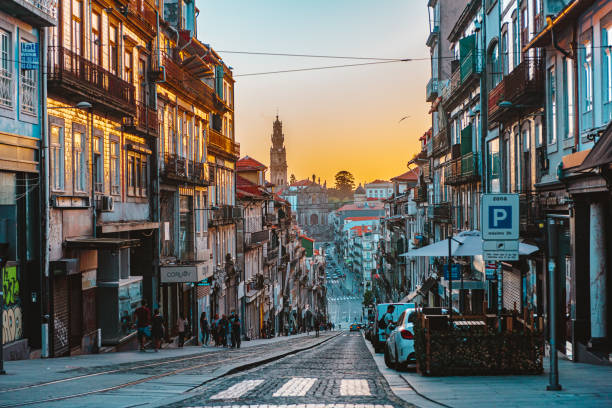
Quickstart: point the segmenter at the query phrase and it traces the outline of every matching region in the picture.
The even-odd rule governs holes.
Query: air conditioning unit
[[[113,197],[111,196],[103,196],[98,200],[97,205],[98,203],[97,207],[99,211],[108,212],[112,212],[114,208],[114,204]]]

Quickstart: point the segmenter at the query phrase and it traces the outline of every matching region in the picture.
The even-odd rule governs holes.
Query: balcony
[[[461,59],[460,62],[461,82],[462,84],[468,81],[472,75],[477,73],[477,67],[478,63],[477,56],[477,50],[473,49],[467,53],[464,58]]]
[[[414,196],[413,201],[419,203],[427,202],[428,198],[427,190],[427,186],[423,185],[425,186],[420,186],[415,188],[415,192]]]
[[[140,102],[136,102],[136,113],[135,117],[125,117],[123,123],[123,130],[135,134],[145,137],[150,136],[156,137],[158,133],[158,119],[156,110],[147,106]]]
[[[249,247],[253,247],[264,243],[269,241],[269,234],[270,236],[269,230],[263,230],[255,232],[245,232],[245,244]]]
[[[505,84],[504,79],[494,87],[489,93],[488,98],[488,110],[489,120],[492,122],[497,122],[501,117],[504,111],[498,104],[505,99]]]
[[[444,167],[445,184],[450,185],[459,185],[472,182],[479,181],[480,177],[479,172],[478,153],[469,152],[456,159],[451,160],[446,163]]]
[[[217,208],[213,209],[210,213],[208,220],[209,227],[231,223],[238,219],[242,218],[242,213],[241,208],[233,206],[227,205]]]
[[[428,217],[436,222],[443,223],[450,222],[450,203],[446,202],[430,205],[428,208]]]
[[[491,122],[502,122],[506,117],[508,121],[516,118],[519,114],[519,109],[521,114],[529,113],[543,106],[545,90],[545,74],[543,62],[542,58],[525,58],[522,62],[509,73],[489,94],[488,100],[489,118]],[[510,108],[504,108],[499,106],[500,101],[508,101],[520,109]]]
[[[426,45],[429,47],[432,47],[434,43],[434,40],[439,36],[440,32],[439,24],[436,20],[433,24],[431,31],[426,41]]]
[[[157,24],[155,10],[148,5],[144,0],[129,0],[127,8],[128,21],[133,23],[145,33],[153,37],[156,33]]]
[[[92,63],[81,56],[63,47],[49,47],[48,70],[48,79],[49,93],[58,95],[75,102],[86,100],[92,101],[94,108],[101,108],[123,117],[134,115],[136,110],[136,106],[134,98],[134,86],[96,64]]]
[[[450,144],[449,141],[448,129],[446,127],[439,130],[439,132],[433,137],[432,156],[438,156],[444,154],[447,152]]]
[[[49,27],[57,25],[57,16],[58,0],[2,0],[3,11],[16,18],[36,27]]]
[[[177,62],[166,54],[162,55],[162,64],[166,70],[166,82],[171,85],[180,92],[184,92],[195,101],[198,102],[210,110],[217,111],[218,109],[217,96],[214,89],[201,80],[193,76]]]
[[[431,78],[427,84],[426,89],[426,101],[428,102],[432,102],[437,98],[438,94],[438,79],[436,78]]]
[[[239,157],[240,153],[240,145],[229,138],[223,135],[219,132],[211,128],[209,130],[209,139],[208,137],[209,146],[216,148],[232,156]]]
[[[205,186],[209,184],[208,173],[208,167],[206,163],[198,162],[193,161],[175,154],[166,154],[164,157],[164,165],[162,175],[168,180],[184,182]]]

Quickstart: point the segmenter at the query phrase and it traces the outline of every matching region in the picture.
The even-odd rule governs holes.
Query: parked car
[[[355,331],[359,331],[360,329],[360,325],[358,323],[354,323],[350,325],[349,329],[351,332]]]
[[[413,324],[414,320],[412,318],[417,311],[414,309],[406,309],[399,318],[396,325],[388,337],[384,349],[384,360],[387,367],[397,369],[405,369],[408,365],[416,363],[416,358],[414,344],[414,328]]]
[[[397,322],[402,312],[408,309],[415,309],[416,305],[413,303],[381,303],[376,305],[376,312],[374,334],[372,337],[372,343],[374,348],[377,353],[382,353],[387,339],[385,329],[381,327],[381,320],[390,305],[394,306],[392,317],[393,322]]]

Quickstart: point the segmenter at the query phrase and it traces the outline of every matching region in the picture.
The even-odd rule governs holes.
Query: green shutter
[[[224,72],[223,67],[224,66],[220,65],[215,67],[215,90],[217,94],[220,98],[223,98],[223,80]]]
[[[472,152],[472,126],[471,124],[467,126],[462,130],[461,131],[461,155],[465,155]]]
[[[476,39],[475,33],[471,35],[463,38],[459,40],[460,62],[460,68],[461,82],[463,82],[467,77],[473,73],[475,66],[475,37]]]

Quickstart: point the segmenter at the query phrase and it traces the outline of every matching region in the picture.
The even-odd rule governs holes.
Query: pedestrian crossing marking
[[[224,405],[223,407],[215,406],[208,406],[204,405],[196,406],[190,406],[186,408],[261,408],[265,407],[270,408],[314,408],[337,408],[341,407],[348,408],[395,408],[391,405],[373,404],[290,404],[276,405],[266,404],[250,405],[239,404],[235,405]]]
[[[272,395],[275,397],[298,396],[305,396],[306,394],[318,379],[314,378],[305,378],[293,377],[288,381],[278,390]]]
[[[216,400],[225,399],[235,399],[240,397],[264,382],[264,380],[246,380],[229,387],[229,388],[210,397],[210,399]]]
[[[367,396],[371,395],[369,387],[367,380],[361,379],[341,379],[340,394],[343,396]]]

